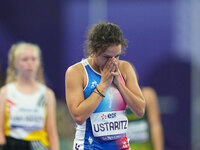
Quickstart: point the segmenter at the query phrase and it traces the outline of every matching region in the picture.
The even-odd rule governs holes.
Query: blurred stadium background
[[[71,149],[74,135],[74,123],[68,111],[65,100],[65,93],[64,78],[66,69],[74,63],[79,61],[84,57],[83,50],[83,43],[86,38],[87,29],[93,24],[102,21],[108,21],[119,25],[128,41],[129,46],[126,53],[120,58],[130,61],[135,67],[139,76],[139,82],[140,86],[151,86],[155,88],[159,96],[159,102],[165,139],[165,150],[200,150],[200,108],[200,44],[200,0],[48,0],[36,1],[19,0],[15,1],[9,0],[0,0],[0,85],[4,84],[7,62],[7,54],[10,47],[13,43],[20,41],[25,41],[35,43],[41,47],[43,55],[43,61],[45,72],[45,77],[48,85],[55,91],[57,99],[57,121],[59,134],[60,138],[61,150],[67,149]]]

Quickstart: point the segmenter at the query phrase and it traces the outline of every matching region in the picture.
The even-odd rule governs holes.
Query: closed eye
[[[107,59],[112,58],[111,56],[102,56]],[[120,55],[116,55],[118,56],[115,56],[115,58],[119,58]]]
[[[111,58],[113,58],[109,56],[105,56],[103,57],[107,59]]]
[[[118,56],[115,56],[115,58],[119,58],[120,55],[116,55]]]

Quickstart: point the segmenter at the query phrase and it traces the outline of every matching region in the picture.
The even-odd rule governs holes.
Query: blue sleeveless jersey
[[[105,97],[103,97],[100,104],[89,118],[81,125],[76,124],[76,132],[73,149],[76,150],[113,150],[119,150],[123,149],[124,150],[129,149],[128,141],[126,136],[126,132],[128,125],[127,118],[125,114],[126,104],[120,93],[117,88],[113,84],[105,91]],[[81,62],[84,67],[87,77],[87,83],[84,89],[84,94],[85,100],[91,95],[95,88],[101,81],[101,75],[94,70],[89,64],[86,59]]]

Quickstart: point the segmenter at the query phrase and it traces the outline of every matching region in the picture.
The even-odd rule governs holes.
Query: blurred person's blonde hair
[[[6,83],[8,83],[14,81],[15,81],[17,73],[15,68],[14,65],[15,62],[21,52],[25,51],[27,47],[31,47],[33,49],[30,49],[34,51],[38,54],[39,62],[39,66],[37,72],[36,79],[40,82],[45,84],[45,82],[43,74],[42,59],[41,55],[41,51],[38,45],[30,43],[24,42],[18,42],[20,43],[13,44],[10,49],[8,55],[8,65],[7,72]]]

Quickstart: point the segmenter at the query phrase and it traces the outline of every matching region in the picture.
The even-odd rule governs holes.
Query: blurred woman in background
[[[54,92],[50,89],[44,84],[43,71],[41,60],[41,53],[40,49],[37,45],[25,42],[21,42],[13,45],[9,52],[9,60],[8,64],[7,73],[6,85],[1,88],[0,93],[0,149],[7,150],[59,150],[59,144],[57,132],[55,119],[56,109],[56,104]]]
[[[143,87],[142,90],[143,96],[145,97],[146,103],[146,110],[144,116],[140,118],[135,115],[129,108],[126,109],[126,113],[129,121],[129,125],[128,129],[127,136],[129,139],[131,149],[140,150],[164,150],[164,145],[163,134],[162,125],[160,117],[160,113],[159,109],[157,93],[156,92],[153,88],[149,87]]]

